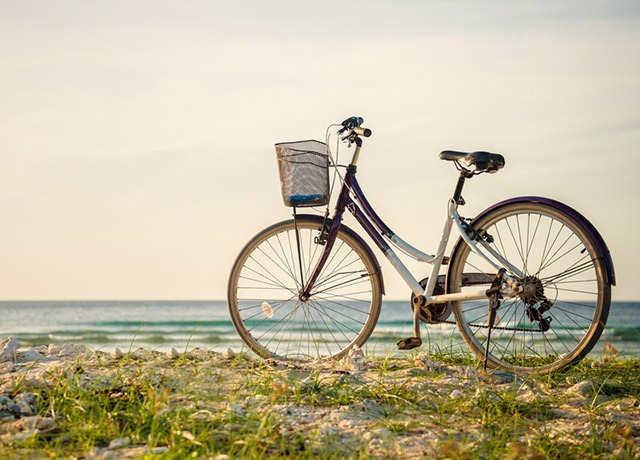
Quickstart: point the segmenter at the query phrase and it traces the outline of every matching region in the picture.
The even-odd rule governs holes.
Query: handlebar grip
[[[341,123],[344,128],[349,129],[353,129],[363,123],[364,119],[360,117],[352,116]]]
[[[353,132],[360,136],[369,137],[371,136],[372,132],[369,128],[357,127],[353,129]]]

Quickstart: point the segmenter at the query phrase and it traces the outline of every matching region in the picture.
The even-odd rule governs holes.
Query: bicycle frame
[[[415,295],[424,295],[427,305],[454,301],[487,299],[487,290],[433,295],[439,272],[445,258],[444,254],[454,223],[458,229],[461,236],[475,251],[496,269],[496,274],[504,267],[520,278],[522,273],[488,245],[474,240],[466,233],[464,221],[457,210],[465,177],[462,173],[453,196],[449,201],[447,216],[436,255],[430,255],[410,245],[391,230],[377,214],[366,198],[356,178],[357,162],[362,144],[361,139],[356,138],[356,149],[343,181],[342,187],[338,198],[323,252],[312,274],[306,283],[300,296],[302,300],[308,299],[312,292],[313,286],[329,256],[339,228],[342,222],[345,210],[349,210],[356,220],[373,240]],[[392,248],[389,242],[416,260],[432,265],[427,285],[423,288]],[[490,258],[483,249],[490,253]],[[492,257],[500,264],[493,262]],[[502,294],[510,295],[509,291]]]

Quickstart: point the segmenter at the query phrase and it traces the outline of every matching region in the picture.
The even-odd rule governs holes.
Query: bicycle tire
[[[608,251],[600,236],[586,219],[567,206],[550,200],[515,200],[507,201],[483,213],[470,224],[470,233],[478,238],[493,239],[490,243],[503,257],[523,272],[530,289],[516,297],[501,299],[495,326],[491,330],[487,365],[516,373],[549,373],[578,362],[590,352],[599,339],[607,321],[611,299],[611,283],[614,275]],[[497,273],[460,238],[453,250],[447,275],[447,292],[462,292],[490,286]],[[482,301],[456,301],[453,306],[456,322],[464,340],[479,359],[484,359],[488,327],[489,299]]]
[[[355,345],[363,346],[375,328],[380,312],[383,288],[379,265],[364,241],[346,226],[341,226],[328,260],[307,301],[300,300],[301,276],[309,277],[325,247],[314,242],[325,219],[311,215],[299,215],[294,219],[281,222],[266,228],[248,242],[237,258],[231,272],[228,287],[228,307],[233,324],[242,339],[253,352],[264,358],[287,359],[341,358]],[[302,267],[300,271],[295,229],[299,232]]]

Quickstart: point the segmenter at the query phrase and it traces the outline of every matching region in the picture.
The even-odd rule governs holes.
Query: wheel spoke
[[[363,345],[373,330],[380,311],[381,287],[376,274],[378,269],[359,240],[348,231],[340,230],[327,260],[314,286],[309,299],[304,301],[299,298],[302,287],[300,273],[306,279],[310,278],[326,246],[314,243],[323,219],[307,216],[297,216],[300,252],[293,221],[284,222],[261,232],[241,253],[232,272],[229,290],[229,309],[236,328],[247,345],[258,354],[278,358],[321,358],[342,356],[355,344]],[[262,308],[265,302],[270,308]]]
[[[603,278],[602,260],[598,252],[599,248],[589,238],[580,223],[554,206],[536,202],[508,203],[483,216],[474,225],[493,237],[492,248],[526,275],[522,282],[534,287],[523,293],[521,298],[502,299],[497,313],[500,319],[492,330],[490,348],[489,364],[520,372],[548,372],[581,359],[597,342],[607,317],[610,300],[610,287]],[[488,332],[487,320],[488,302],[453,302],[456,321],[464,338],[478,356],[483,356]],[[477,274],[491,272],[489,265],[463,242],[451,259],[448,283],[449,293],[478,287],[472,286],[466,287],[462,281],[464,273]]]

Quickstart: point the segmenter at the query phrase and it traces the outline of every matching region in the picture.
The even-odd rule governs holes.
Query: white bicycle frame
[[[472,292],[432,295],[452,229],[454,222],[460,235],[470,247],[496,270],[496,275],[503,266],[518,277],[524,276],[520,270],[504,258],[487,243],[474,241],[468,235],[463,225],[463,220],[457,211],[457,204],[451,198],[448,205],[448,214],[443,229],[436,256],[427,254],[414,247],[395,234],[383,235],[402,251],[418,261],[432,265],[427,286],[423,288],[391,247],[383,252],[385,256],[415,294],[425,296],[428,304],[449,302],[449,301],[486,299],[486,290],[480,290]],[[509,290],[502,293],[509,296]],[[490,258],[485,252],[489,253],[494,259]]]
[[[505,259],[485,241],[473,239],[467,233],[464,221],[457,210],[464,178],[468,177],[461,173],[461,179],[454,195],[448,202],[448,211],[436,255],[430,255],[412,246],[393,232],[375,212],[366,199],[356,179],[356,165],[362,144],[358,141],[352,161],[343,180],[343,185],[336,207],[331,232],[335,234],[340,223],[345,209],[349,210],[373,240],[416,296],[424,296],[426,305],[456,301],[482,300],[488,298],[487,289],[435,295],[433,294],[453,225],[455,224],[460,235],[469,246],[495,269],[496,276],[505,269],[512,273],[515,277],[505,273],[501,275],[503,288],[499,289],[503,297],[514,297],[522,291],[514,277],[523,278],[523,273]],[[422,287],[393,249],[389,242],[403,252],[418,261],[433,265],[425,288]],[[414,328],[416,337],[419,337],[419,324],[420,308],[414,308]],[[307,286],[312,286],[315,279],[314,275]],[[325,251],[330,252],[332,242]],[[305,293],[311,290],[307,287]]]

